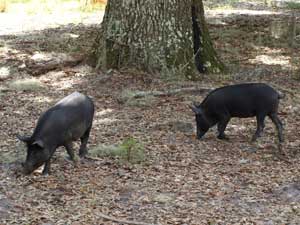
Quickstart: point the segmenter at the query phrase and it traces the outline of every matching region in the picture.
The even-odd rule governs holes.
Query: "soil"
[[[0,155],[0,224],[123,224],[102,218],[101,213],[119,219],[156,224],[300,224],[300,193],[299,189],[300,109],[299,80],[295,79],[297,75],[297,60],[300,56],[298,46],[291,48],[281,39],[271,38],[268,28],[275,17],[267,13],[258,15],[253,12],[245,14],[223,13],[209,11],[207,16],[211,33],[218,52],[232,71],[229,75],[206,75],[198,82],[165,80],[159,74],[151,75],[132,70],[122,71],[97,71],[83,62],[76,66],[62,67],[34,77],[42,84],[42,88],[29,90],[12,89],[10,83],[19,79],[32,78],[32,71],[27,68],[27,61],[46,54],[53,61],[58,54],[87,56],[91,49],[95,36],[100,27],[97,14],[93,14],[89,20],[76,24],[42,25],[41,29],[33,30],[30,18],[19,31],[19,26],[0,26]],[[40,114],[59,100],[73,91],[79,91],[92,97],[97,107],[89,143],[89,148],[101,145],[117,144],[129,137],[133,137],[144,145],[146,157],[142,164],[120,163],[117,158],[103,157],[82,159],[75,165],[65,159],[65,149],[59,148],[52,160],[51,174],[43,177],[38,171],[27,177],[20,173],[20,163],[25,157],[25,146],[16,139],[16,134],[31,134]],[[232,119],[226,130],[229,141],[217,140],[215,128],[208,132],[202,141],[196,140],[194,115],[188,106],[192,101],[201,101],[207,93],[182,93],[145,99],[143,104],[127,104],[119,99],[124,91],[167,91],[173,89],[193,87],[213,88],[239,82],[266,82],[285,94],[280,104],[279,115],[284,124],[285,141],[282,147],[285,156],[278,155],[276,130],[268,118],[263,135],[256,143],[249,142],[256,128],[255,118]],[[281,11],[276,19],[288,20],[291,14]],[[3,13],[1,20],[7,15],[6,21],[10,22],[10,15]]]

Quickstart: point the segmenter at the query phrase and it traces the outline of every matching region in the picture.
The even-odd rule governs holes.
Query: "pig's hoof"
[[[74,161],[74,159],[72,159],[69,155],[64,157],[65,160],[71,162],[69,161]]]
[[[229,138],[223,134],[222,135],[218,135],[217,138],[221,140],[224,140],[229,141]]]
[[[43,176],[48,177],[50,172],[46,170],[47,171],[43,171],[42,174]]]

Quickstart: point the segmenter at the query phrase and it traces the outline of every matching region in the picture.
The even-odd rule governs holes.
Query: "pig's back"
[[[229,112],[231,116],[236,117],[250,117],[255,115],[258,113],[263,113],[267,114],[277,109],[278,105],[279,94],[271,87],[265,84],[261,83],[247,83],[245,84],[231,85],[217,89],[208,95],[207,99],[205,99],[204,105],[211,110],[216,111],[225,112],[225,111]]]
[[[92,125],[92,121],[94,112],[94,106],[92,100],[88,97],[84,95],[77,92],[75,92],[68,96],[67,96],[61,100],[52,107],[42,114],[38,121],[36,128],[33,135],[37,137],[38,136],[53,140],[55,140],[61,144],[60,142],[64,142],[70,139],[77,139],[82,136],[87,129]]]

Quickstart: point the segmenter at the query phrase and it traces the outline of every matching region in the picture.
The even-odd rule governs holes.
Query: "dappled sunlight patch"
[[[235,15],[250,15],[254,16],[265,15],[277,15],[281,13],[279,12],[272,11],[266,10],[250,10],[232,9],[225,9],[227,10],[221,9],[218,9],[214,10],[207,10],[206,13],[208,17],[215,17],[221,15],[224,17],[229,17]]]
[[[114,110],[109,108],[107,109],[101,110],[96,112],[95,114],[94,123],[93,121],[94,126],[97,125],[109,125],[121,121],[113,116],[115,115],[112,115],[113,111]],[[105,117],[107,118],[102,118]]]
[[[7,4],[7,12],[16,14],[19,13],[25,13],[30,15],[35,14],[58,14],[58,13],[62,14],[66,12],[66,11],[71,12],[80,12],[82,11],[82,7],[80,1],[67,1],[59,0],[51,1],[29,0],[28,1],[10,2],[10,4]],[[91,7],[89,11],[92,11],[103,10],[105,4],[102,4],[98,7]]]
[[[52,98],[48,96],[37,96],[33,98],[32,98],[35,103],[51,103],[49,104],[53,103],[53,98]]]
[[[99,119],[95,120],[95,124],[111,124],[116,122],[120,120],[112,118],[105,118],[103,119]]]
[[[275,65],[279,65],[286,68],[291,68],[290,59],[290,57],[286,56],[279,56],[281,55],[276,56],[272,55],[273,56],[267,55],[259,55],[255,57],[255,59],[250,60],[251,63],[258,64]]]
[[[72,68],[72,70],[75,74],[75,76],[79,77],[83,77],[93,75],[95,74],[94,68],[88,65],[79,65],[77,66]]]
[[[45,61],[50,60],[54,57],[50,54],[49,54],[41,52],[35,52],[30,58],[35,61]]]
[[[102,116],[112,113],[113,111],[113,110],[109,108],[104,110],[98,111],[97,111],[95,115],[98,116]]]
[[[64,35],[64,36],[69,37],[75,39],[76,39],[80,36],[77,34],[71,33],[67,33],[65,34]]]
[[[1,67],[0,65],[0,81],[3,80],[7,79],[8,77],[9,79],[10,73],[10,68],[6,66]]]

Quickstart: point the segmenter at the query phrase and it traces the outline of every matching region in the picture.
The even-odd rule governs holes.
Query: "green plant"
[[[122,144],[119,146],[124,149],[123,154],[124,152],[123,159],[124,159],[129,162],[134,163],[139,163],[143,161],[144,159],[144,146],[135,139],[131,137],[124,140]]]
[[[122,162],[126,162],[134,164],[140,163],[145,160],[143,159],[145,158],[144,153],[144,146],[134,138],[126,138],[121,144],[117,145],[99,145],[91,149],[90,148],[89,155],[90,155],[94,157],[108,157],[117,158],[121,160]]]
[[[300,2],[295,2],[292,1],[284,3],[286,4],[286,8],[291,9],[297,10],[300,9]]]
[[[168,68],[167,66],[163,65],[162,69],[160,73],[161,73],[161,78],[166,81],[182,81],[186,80],[186,76],[185,78],[182,74],[182,70],[181,72],[180,68]]]
[[[9,85],[10,89],[16,90],[19,91],[37,91],[43,88],[43,87],[42,83],[38,80],[33,78],[25,79],[12,81]]]

